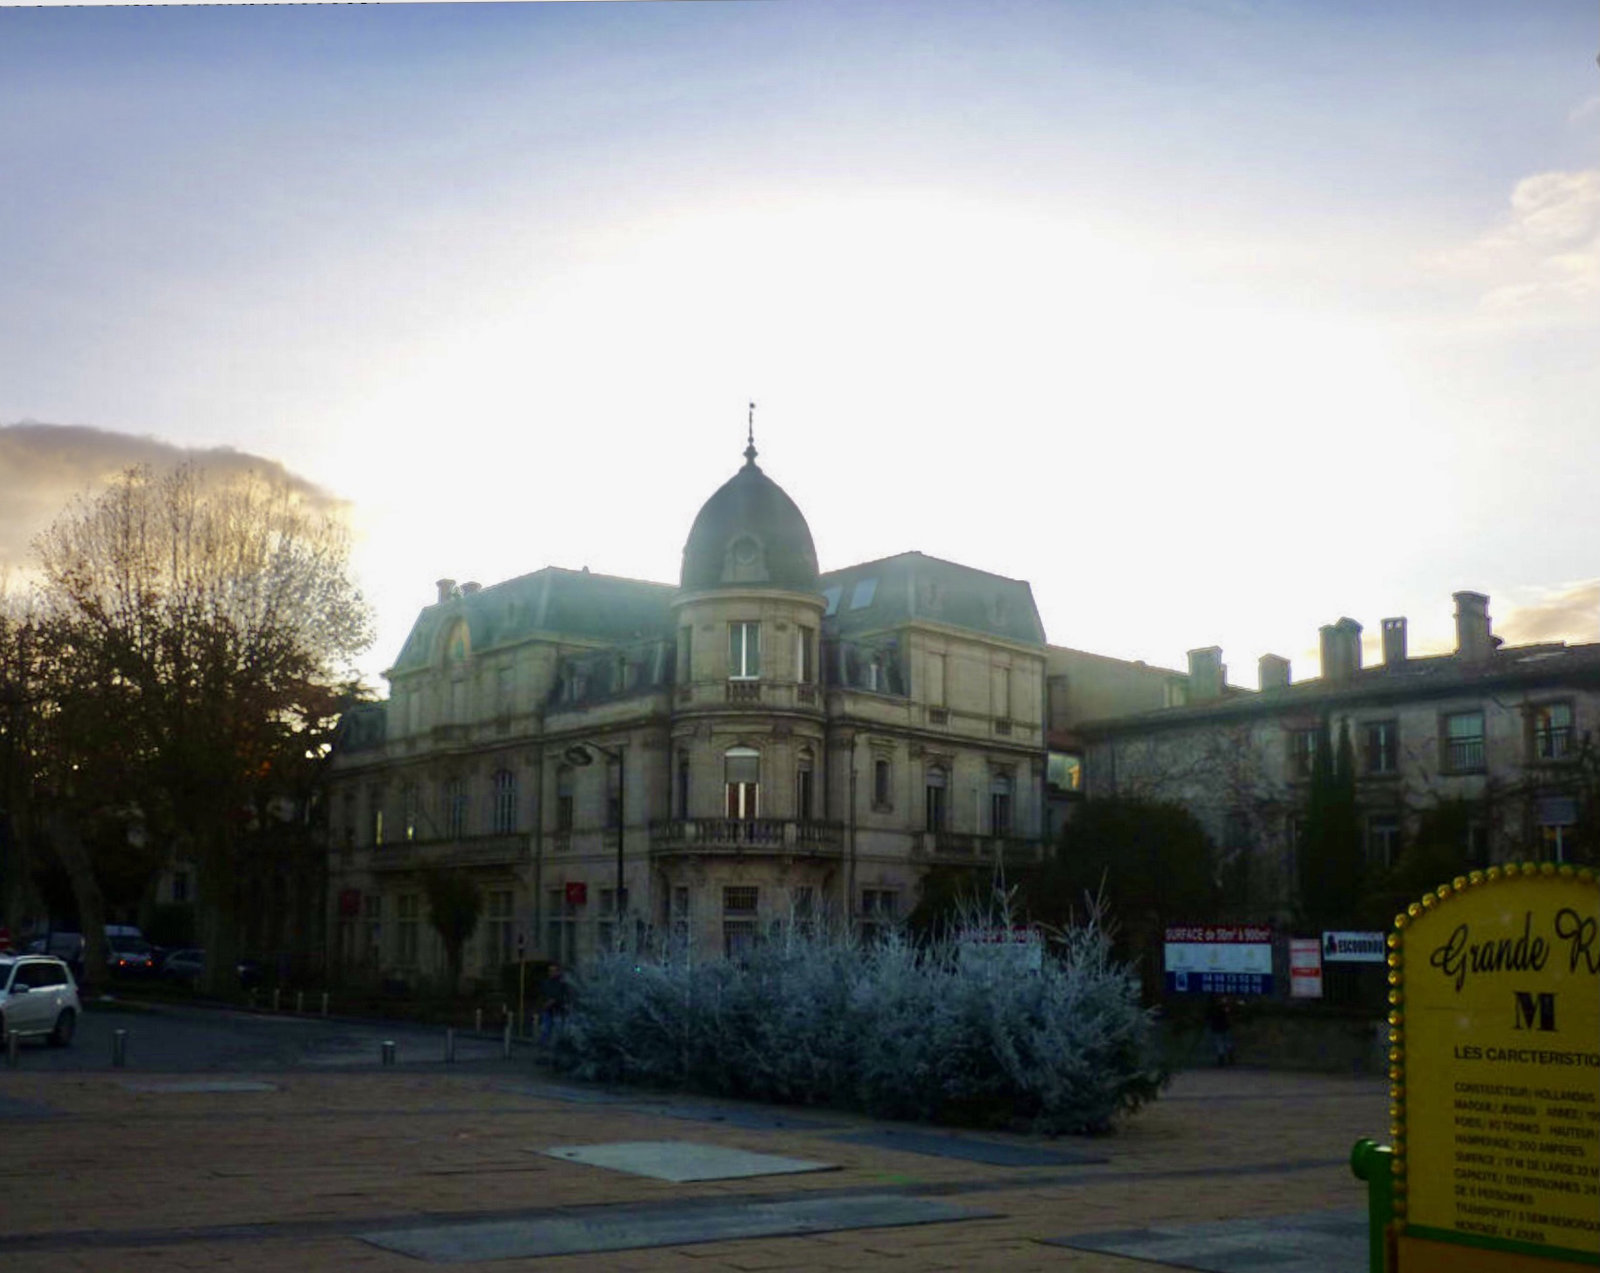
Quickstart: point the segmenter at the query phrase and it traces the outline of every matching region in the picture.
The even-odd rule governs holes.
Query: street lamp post
[[[592,765],[595,753],[618,766],[618,814],[614,908],[618,932],[622,932],[626,893],[625,882],[625,839],[626,817],[624,748],[607,748],[590,740],[567,747],[563,754],[565,760],[577,768]]]

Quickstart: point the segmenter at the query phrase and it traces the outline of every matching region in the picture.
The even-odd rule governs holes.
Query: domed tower
[[[824,735],[818,652],[824,607],[815,548],[806,520],[792,499],[758,467],[752,435],[743,466],[706,501],[692,524],[683,552],[680,588],[675,600],[677,671],[673,719],[671,836],[653,841],[671,898],[696,896],[696,919],[706,925],[729,889],[755,906],[750,923],[770,922],[825,897],[838,847],[829,844],[823,804]]]

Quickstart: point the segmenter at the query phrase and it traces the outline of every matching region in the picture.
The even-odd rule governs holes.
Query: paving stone
[[[650,1247],[673,1247],[755,1237],[770,1237],[976,1219],[995,1214],[929,1200],[890,1195],[869,1195],[850,1198],[792,1199],[769,1203],[699,1205],[632,1213],[608,1208],[603,1215],[563,1217],[391,1230],[359,1235],[370,1244],[433,1262],[459,1262],[583,1254]]]
[[[841,1134],[832,1139],[854,1144],[998,1166],[1015,1167],[1054,1166],[1103,1163],[1109,1161],[1103,1156],[1071,1148],[1014,1143],[1006,1143],[911,1129],[888,1128]]]
[[[1367,1213],[1360,1208],[1266,1218],[1206,1223],[1188,1226],[1166,1226],[1044,1239],[1051,1245],[1120,1256],[1209,1273],[1253,1273],[1258,1269],[1276,1273],[1344,1273],[1364,1267],[1367,1259]]]
[[[837,1170],[834,1164],[751,1152],[732,1148],[679,1141],[646,1141],[574,1146],[558,1146],[538,1152],[556,1158],[677,1183]]]

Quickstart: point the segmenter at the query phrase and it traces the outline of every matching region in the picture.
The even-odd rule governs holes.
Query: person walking
[[[542,986],[539,1041],[541,1045],[548,1045],[564,1022],[570,998],[570,987],[559,964],[551,964]]]
[[[1213,995],[1208,1004],[1206,1015],[1206,1028],[1214,1047],[1216,1064],[1223,1067],[1234,1062],[1234,1044],[1231,1032],[1231,1023],[1229,1010],[1225,1000],[1219,996]]]

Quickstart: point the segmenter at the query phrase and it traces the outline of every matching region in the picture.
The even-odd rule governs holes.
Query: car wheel
[[[70,1045],[75,1032],[76,1015],[70,1008],[61,1012],[49,1037],[49,1041],[52,1046],[63,1047]]]

